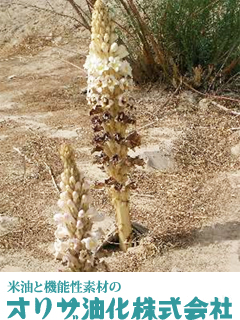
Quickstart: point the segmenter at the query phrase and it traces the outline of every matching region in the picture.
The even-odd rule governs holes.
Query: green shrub
[[[222,81],[235,73],[240,71],[240,11],[239,0],[144,0],[140,1],[124,0],[116,0],[112,2],[118,4],[115,8],[123,13],[124,18],[121,23],[125,29],[119,29],[123,40],[128,44],[129,49],[132,53],[131,58],[135,66],[137,65],[139,70],[135,70],[143,77],[148,78],[155,78],[159,76],[159,70],[162,70],[165,77],[170,78],[182,76],[186,76],[192,79],[192,83],[198,86],[202,85],[209,86],[221,78]]]

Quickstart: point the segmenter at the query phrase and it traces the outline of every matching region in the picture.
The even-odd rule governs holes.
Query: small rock
[[[206,111],[209,107],[209,100],[205,98],[203,99],[201,99],[198,104],[199,108],[203,111]]]
[[[62,40],[62,38],[63,37],[59,36],[55,38],[54,41],[55,44],[60,44]]]
[[[81,94],[87,94],[87,88],[84,88],[81,90]]]
[[[161,148],[157,145],[153,145],[145,147],[140,148],[136,151],[134,152],[130,151],[129,154],[131,156],[138,156],[143,159],[145,160],[147,169],[163,170],[169,170],[174,169],[175,164],[170,144],[168,145],[166,144],[167,140],[166,139],[165,144],[162,144]]]
[[[17,76],[16,75],[12,75],[8,77],[8,80],[11,80],[16,78]]]
[[[19,221],[20,220],[16,217],[0,216],[0,235],[10,231],[14,229]]]

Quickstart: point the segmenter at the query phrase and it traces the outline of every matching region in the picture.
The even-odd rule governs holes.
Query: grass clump
[[[124,42],[128,43],[128,49],[130,50],[132,62],[135,67],[135,76],[139,79],[149,79],[153,80],[162,75],[175,84],[179,82],[179,78],[185,77],[196,87],[202,86],[206,89],[211,88],[237,74],[240,70],[240,9],[238,0],[218,0],[214,1],[210,0],[157,0],[151,1],[115,0],[116,5],[115,9],[120,11],[125,15],[119,31]]]

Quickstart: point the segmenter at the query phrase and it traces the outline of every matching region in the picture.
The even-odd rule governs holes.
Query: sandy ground
[[[80,28],[76,28],[76,21],[57,17],[50,13],[12,4],[8,1],[0,1],[0,8],[0,164],[0,271],[57,271],[61,265],[53,259],[54,225],[52,217],[57,210],[58,192],[53,182],[53,178],[58,184],[62,168],[58,154],[59,145],[63,142],[69,142],[74,146],[79,167],[92,182],[105,179],[105,175],[97,166],[91,164],[91,138],[92,134],[84,90],[86,86],[86,75],[82,67],[88,50],[89,33]],[[136,103],[137,129],[142,135],[142,147],[135,151],[146,160],[146,168],[134,170],[133,175],[138,187],[131,195],[131,218],[147,227],[149,232],[140,245],[129,250],[127,254],[111,251],[106,261],[111,271],[240,271],[240,162],[240,133],[230,128],[240,128],[239,117],[228,114],[211,105],[200,95],[187,91],[181,91],[175,95],[162,84],[136,86],[133,93]],[[104,190],[93,190],[94,201],[98,209],[106,214],[104,225],[106,232],[114,225],[114,214]],[[63,13],[72,14],[71,9],[60,1],[50,1]],[[225,107],[238,109],[237,103]],[[24,1],[33,5],[40,1]]]

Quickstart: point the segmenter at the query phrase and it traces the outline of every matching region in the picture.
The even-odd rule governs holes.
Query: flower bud
[[[78,228],[76,229],[82,229],[83,227],[84,226],[82,221],[80,220],[78,220],[77,223],[76,227]]]
[[[60,183],[60,188],[63,192],[64,191],[66,190],[65,185],[62,180]]]
[[[75,185],[75,190],[77,191],[81,190],[81,183],[78,181]]]
[[[86,215],[85,214],[84,210],[80,210],[78,214],[79,219],[80,218],[82,218]]]
[[[68,184],[68,180],[64,172],[61,174],[61,179],[64,184],[67,185]]]
[[[118,46],[116,42],[115,42],[111,45],[110,49],[110,53],[114,53],[118,50]]]
[[[66,202],[70,199],[69,196],[68,192],[67,191],[63,191],[65,192],[60,193],[60,198],[61,200]]]
[[[85,191],[88,191],[90,187],[90,185],[88,181],[86,180],[85,179],[82,185],[82,189]]]
[[[77,212],[77,209],[74,203],[70,198],[67,202],[67,206],[72,210],[74,211],[72,212]]]
[[[77,202],[79,198],[79,196],[78,192],[74,191],[72,194],[72,196],[74,203],[78,203]]]
[[[63,214],[65,222],[75,224],[76,221],[70,213],[64,213],[64,216]]]

